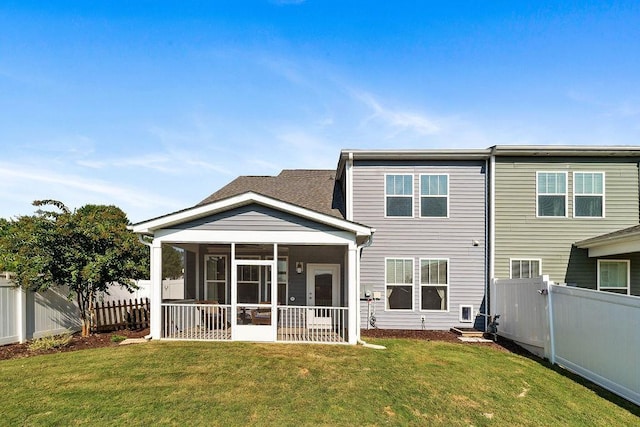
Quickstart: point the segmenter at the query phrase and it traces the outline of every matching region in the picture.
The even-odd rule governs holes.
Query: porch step
[[[450,331],[462,337],[469,338],[483,338],[484,334],[483,332],[478,330],[474,328],[458,328],[454,327],[450,329]]]

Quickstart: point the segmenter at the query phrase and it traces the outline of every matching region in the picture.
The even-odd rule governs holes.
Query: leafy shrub
[[[110,340],[114,343],[118,343],[127,339],[127,337],[120,335],[115,334],[111,336]]]
[[[44,337],[34,340],[29,344],[29,350],[34,351],[48,350],[52,349],[61,348],[67,346],[71,342],[72,338],[72,334],[64,334],[60,335],[56,335]]]

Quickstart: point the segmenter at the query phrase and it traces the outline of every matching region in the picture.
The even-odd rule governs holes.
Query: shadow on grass
[[[497,344],[509,351],[527,358],[547,368],[552,370],[561,375],[589,389],[602,398],[614,404],[619,407],[628,411],[636,416],[640,417],[640,407],[591,381],[573,372],[558,365],[553,365],[546,359],[540,358],[512,341],[498,336]]]

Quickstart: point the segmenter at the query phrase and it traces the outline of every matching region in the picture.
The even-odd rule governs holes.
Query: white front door
[[[340,286],[340,265],[336,264],[307,264],[307,306],[316,306],[339,307],[340,301],[340,296],[339,292]]]

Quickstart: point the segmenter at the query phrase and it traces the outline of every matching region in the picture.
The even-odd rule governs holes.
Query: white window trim
[[[285,286],[285,301],[284,305],[288,305],[289,300],[289,292],[288,294],[289,288],[289,256],[278,256],[278,261],[283,259],[286,263],[286,281],[284,282]],[[273,256],[266,256],[265,259],[268,260],[273,260]],[[265,287],[268,282],[270,278],[265,278]],[[277,268],[277,261],[276,263],[276,270]],[[278,282],[279,286],[280,282]],[[279,273],[278,270],[277,273]],[[278,276],[278,274],[275,275]],[[277,305],[277,300],[276,303]]]
[[[420,209],[419,214],[419,218],[444,219],[448,219],[450,216],[450,175],[447,173],[425,173],[419,175],[419,182],[418,184],[419,188],[418,192]],[[435,196],[427,195],[422,195],[422,176],[447,176],[447,196],[439,195]],[[422,216],[422,197],[446,197],[447,205],[447,216]]]
[[[604,219],[606,216],[605,196],[606,192],[606,175],[604,171],[573,171],[573,218],[578,219]],[[602,174],[602,186],[603,192],[600,194],[584,194],[576,195],[576,183],[575,174]],[[602,216],[576,216],[576,196],[602,196]]]
[[[236,258],[236,269],[240,266],[244,267],[247,266],[258,266],[258,277],[257,281],[250,281],[240,280],[239,276],[236,272],[237,281],[236,286],[240,284],[256,284],[258,288],[258,303],[263,302],[262,287],[262,269],[260,264],[255,264],[250,262],[256,260],[258,261],[262,259],[260,255],[239,255],[243,258]],[[249,303],[238,303],[245,305]],[[244,261],[251,261],[246,263]]]
[[[626,264],[627,276],[627,282],[626,295],[630,295],[631,288],[630,277],[630,260],[626,259],[598,259],[597,268],[597,290],[601,291],[617,290],[621,290],[625,288],[617,287],[601,287],[600,282],[600,267],[602,262],[622,262]]]
[[[461,304],[459,307],[459,322],[462,323],[474,323],[474,314],[473,316],[474,310],[473,305],[467,304]],[[469,308],[470,316],[471,317],[467,320],[463,318],[463,308]]]
[[[451,267],[449,258],[440,258],[437,257],[433,258],[419,258],[419,278],[420,294],[420,298],[419,302],[420,312],[445,313],[450,312],[450,267]],[[447,265],[447,271],[446,284],[422,284],[422,270],[421,266],[423,260],[427,260],[446,261]],[[422,309],[422,287],[441,287],[446,286],[447,290],[446,295],[446,302],[447,310],[434,310]]]
[[[534,277],[542,275],[542,260],[543,259],[539,258],[517,257],[519,258],[510,258],[509,261],[509,265],[510,279],[513,279],[513,271],[512,267],[513,261],[519,261],[517,262],[528,261],[538,261],[539,265],[539,269],[538,274]]]
[[[228,301],[227,295],[228,281],[228,272],[229,274],[228,266],[228,259],[227,255],[221,254],[204,254],[204,287],[203,291],[205,301],[206,300],[210,299],[207,290],[207,285],[209,282],[214,283],[219,283],[223,282],[222,280],[208,279],[207,270],[207,260],[210,258],[219,257],[224,258],[225,271],[224,288],[224,301]]]
[[[394,312],[411,312],[415,310],[415,261],[413,258],[403,257],[385,257],[384,262],[384,303],[385,311]],[[411,278],[412,280],[410,284],[406,283],[395,283],[391,284],[387,283],[387,260],[394,260],[411,261],[412,265],[412,273]],[[388,286],[411,286],[411,300],[412,304],[411,309],[394,309],[388,308],[388,297],[387,292]]]
[[[547,171],[543,170],[541,171],[536,171],[536,192],[535,199],[536,197],[535,205],[536,203],[535,210],[536,218],[547,219],[556,219],[567,218],[569,217],[568,206],[568,192],[569,188],[568,177],[568,171]],[[539,193],[539,189],[538,185],[540,173],[548,173],[561,174],[565,175],[565,216],[539,216],[539,196],[544,195],[559,195],[562,193]]]
[[[410,219],[415,218],[415,182],[414,175],[410,173],[385,173],[383,185],[384,185],[384,217],[392,219]],[[387,194],[387,176],[411,176],[411,215],[409,216],[392,216],[388,215],[387,210],[387,197],[404,197],[409,198],[409,195],[401,195]]]

